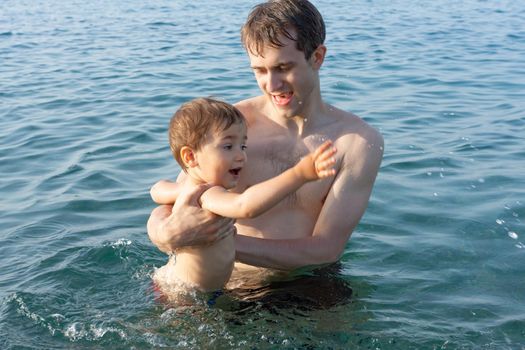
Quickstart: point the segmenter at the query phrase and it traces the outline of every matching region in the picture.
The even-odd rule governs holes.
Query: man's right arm
[[[375,130],[368,128],[357,138],[353,138],[353,143],[343,143],[338,146],[338,150],[345,151],[340,169],[325,200],[316,222],[312,234],[300,238],[284,239],[268,239],[241,235],[236,235],[236,259],[243,263],[256,266],[285,270],[291,270],[301,267],[335,262],[341,256],[354,229],[358,224],[366,209],[380,165],[383,153],[384,144],[382,136]]]
[[[147,229],[150,240],[162,251],[166,253],[174,252],[176,249],[191,246],[205,245],[210,244],[230,235],[235,233],[234,220],[227,218],[223,218],[201,208],[198,204],[198,200],[202,193],[210,187],[207,185],[200,185],[187,190],[182,190],[173,206],[169,205],[163,205],[156,208],[152,211],[147,224]]]

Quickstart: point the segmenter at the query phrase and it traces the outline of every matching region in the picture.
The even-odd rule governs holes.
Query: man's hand
[[[335,175],[335,169],[333,168],[335,164],[335,160],[334,156],[337,151],[331,140],[326,141],[313,152],[302,158],[296,166],[296,168],[301,177],[302,177],[308,181],[311,181]]]
[[[231,234],[235,234],[234,219],[223,218],[201,208],[198,204],[198,200],[204,191],[211,187],[208,185],[201,185],[193,187],[189,190],[181,192],[174,205],[163,205],[154,209],[151,214],[147,224],[147,229],[150,240],[162,251],[169,254],[179,248],[190,246],[207,245],[215,242]]]

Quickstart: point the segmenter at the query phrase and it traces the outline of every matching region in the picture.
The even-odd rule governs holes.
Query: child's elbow
[[[166,182],[165,180],[161,180],[156,183],[150,188],[150,195],[153,201],[158,204],[166,204],[168,203],[164,203],[161,189],[159,188]]]
[[[254,212],[249,210],[240,210],[236,216],[236,219],[250,219],[255,217],[256,216]]]
[[[239,206],[239,216],[236,218],[249,219],[254,218],[260,214],[257,210],[257,209],[245,204],[241,203]]]

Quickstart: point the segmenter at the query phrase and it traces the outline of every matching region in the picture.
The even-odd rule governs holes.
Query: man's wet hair
[[[261,56],[265,45],[277,48],[285,45],[278,39],[283,36],[296,42],[296,48],[304,53],[306,59],[308,60],[319,45],[324,43],[326,34],[324,21],[321,15],[315,6],[306,0],[271,0],[255,6],[249,15],[241,31],[241,39],[246,50],[255,55]]]

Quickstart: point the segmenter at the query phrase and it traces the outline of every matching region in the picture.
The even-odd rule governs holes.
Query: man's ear
[[[184,164],[186,168],[192,168],[198,166],[198,162],[196,158],[195,153],[192,148],[191,148],[187,146],[183,146],[180,151],[180,153],[181,159]]]
[[[323,64],[326,53],[326,46],[322,44],[320,44],[312,54],[310,58],[311,63],[314,68],[316,69],[320,69],[321,65]]]

